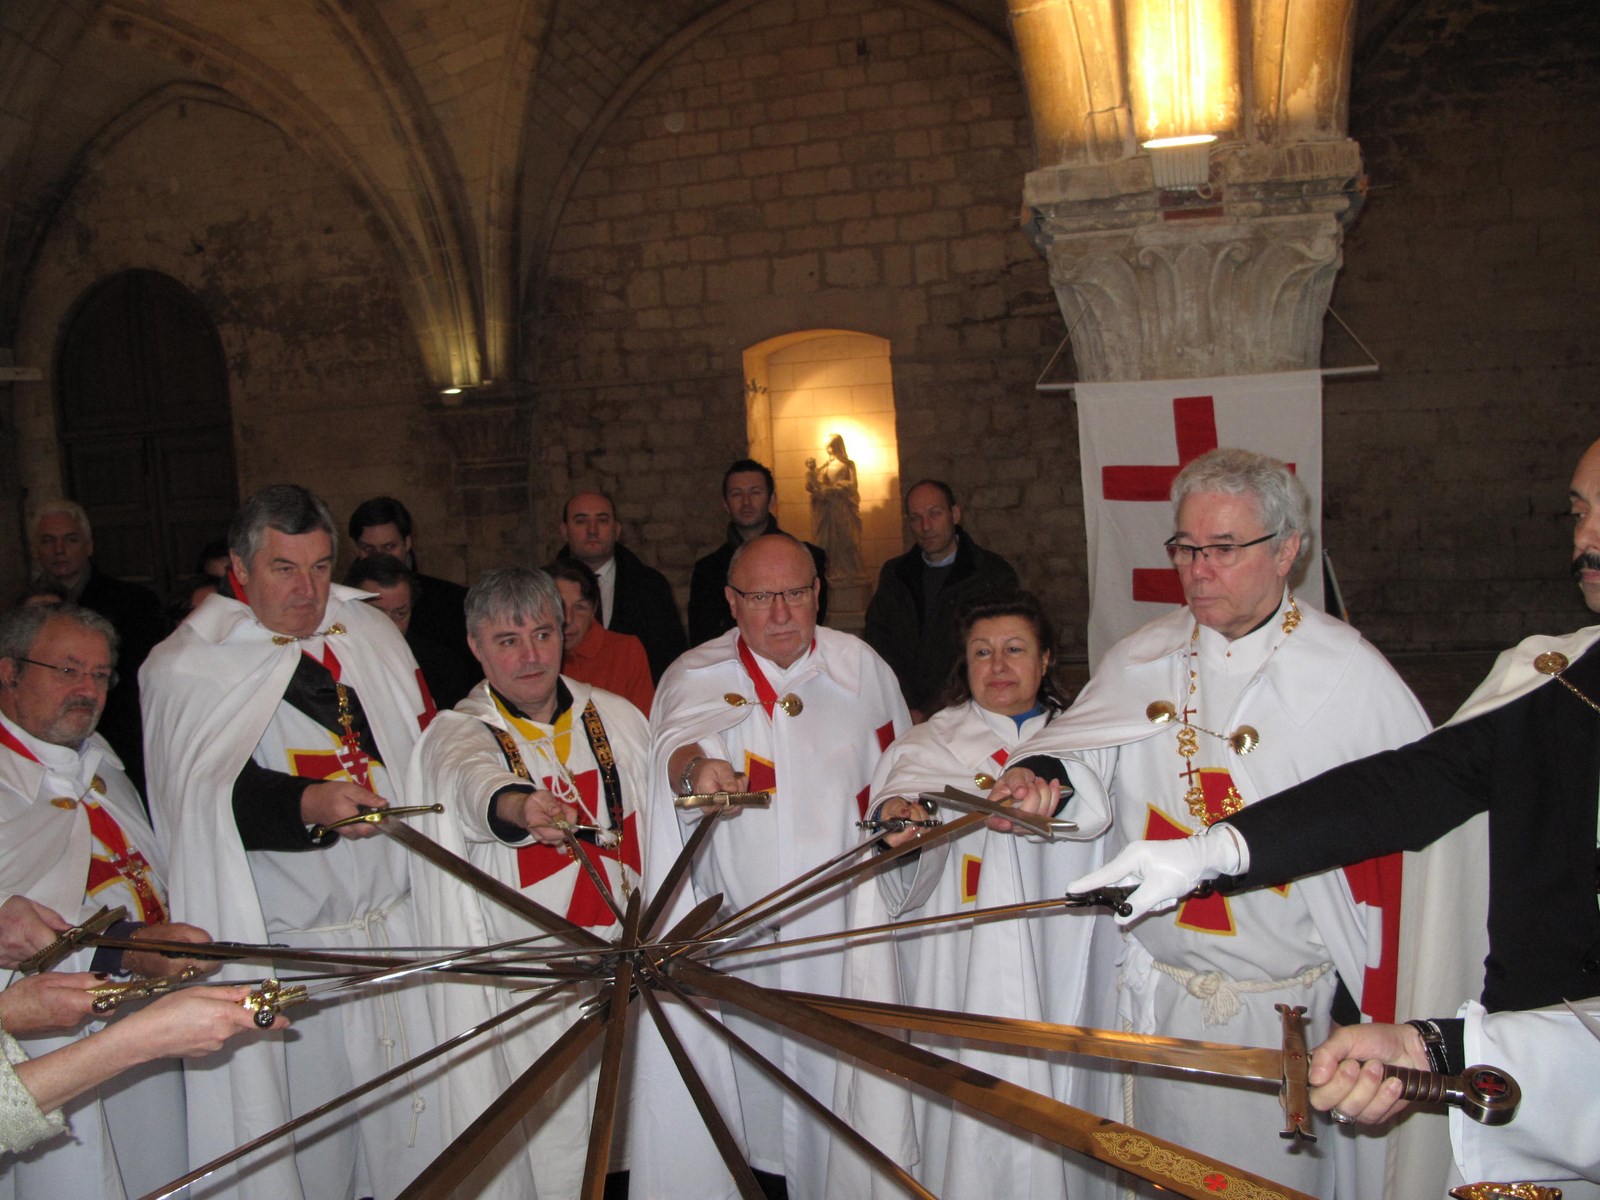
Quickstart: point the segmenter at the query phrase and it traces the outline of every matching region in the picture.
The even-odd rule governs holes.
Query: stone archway
[[[899,463],[890,345],[886,339],[859,332],[821,329],[786,334],[757,344],[744,352],[747,431],[752,458],[771,463],[788,530],[827,547],[827,537],[807,489],[807,460],[826,465],[828,439],[840,434],[855,468],[860,518],[859,571],[830,570],[830,626],[858,630],[880,566],[902,550]]]
[[[105,278],[83,297],[64,324],[56,372],[64,492],[88,510],[94,531],[96,563],[108,574],[146,584],[165,597],[176,579],[193,572],[198,551],[209,541],[224,535],[238,501],[227,366],[216,328],[202,303],[177,280],[153,270],[130,270]]]

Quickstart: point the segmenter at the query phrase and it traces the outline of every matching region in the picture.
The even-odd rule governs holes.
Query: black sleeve
[[[234,784],[232,802],[236,826],[244,849],[286,851],[314,849],[337,841],[337,834],[327,835],[320,843],[313,840],[301,815],[301,802],[304,791],[314,781],[271,770],[252,761],[245,764]]]
[[[1321,871],[1402,850],[1419,850],[1488,807],[1496,722],[1504,709],[1435,731],[1410,745],[1347,763],[1246,807],[1225,821],[1244,837],[1250,852],[1250,871],[1235,881],[1242,888],[1276,885]]]
[[[533,785],[510,784],[496,790],[489,799],[486,814],[487,824],[491,833],[500,841],[508,844],[515,845],[527,842],[531,835],[526,829],[501,819],[496,815],[496,808],[499,797],[508,793],[532,794],[536,789]]]
[[[1452,1074],[1462,1074],[1468,1065],[1465,1060],[1464,1035],[1464,1019],[1458,1018],[1433,1019],[1434,1026],[1439,1030],[1445,1045],[1448,1072]]]

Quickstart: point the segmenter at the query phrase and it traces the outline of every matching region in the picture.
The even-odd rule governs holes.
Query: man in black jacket
[[[385,554],[396,558],[413,574],[416,586],[411,623],[419,635],[444,648],[464,662],[472,662],[467,642],[464,607],[467,588],[455,582],[423,574],[418,570],[413,547],[413,524],[411,515],[404,504],[394,497],[380,496],[364,501],[351,513],[346,529],[361,559]]]
[[[172,630],[155,593],[146,587],[106,575],[93,564],[93,539],[87,512],[73,501],[57,500],[43,504],[34,512],[29,536],[38,579],[54,583],[64,589],[68,600],[105,617],[116,630],[119,641],[119,681],[107,696],[98,731],[111,743],[140,796],[144,795],[143,751],[137,673],[148,653]]]
[[[598,492],[586,492],[573,495],[564,506],[561,531],[566,543],[555,556],[560,559],[575,559],[594,571],[601,587],[603,626],[612,631],[636,636],[644,644],[653,681],[658,681],[668,666],[688,647],[670,584],[660,572],[650,567],[626,547],[619,544],[620,528],[611,496]]]
[[[722,502],[730,518],[724,543],[694,563],[689,602],[690,645],[699,645],[734,627],[735,623],[725,593],[730,562],[737,547],[761,535],[783,532],[771,512],[775,497],[775,485],[770,469],[753,459],[741,459],[730,465],[724,473]],[[821,585],[816,623],[826,623],[828,598],[827,554],[815,544],[803,542],[813,561]]]
[[[863,637],[893,669],[915,722],[922,722],[937,706],[938,698],[955,663],[962,657],[957,618],[964,602],[986,592],[1017,588],[1017,573],[1003,558],[978,546],[960,526],[962,512],[948,483],[927,478],[911,486],[904,499],[906,518],[917,547],[883,564],[876,591],[867,608]]]

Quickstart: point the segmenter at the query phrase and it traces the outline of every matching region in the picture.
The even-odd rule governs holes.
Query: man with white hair
[[[1174,531],[1165,546],[1182,582],[1186,606],[1151,622],[1116,645],[1070,711],[1018,748],[997,790],[1036,810],[1053,806],[1067,758],[1089,765],[1110,795],[1114,822],[1110,850],[1140,839],[1181,839],[1327,766],[1410,741],[1429,729],[1422,708],[1385,660],[1351,628],[1296,601],[1289,582],[1310,548],[1310,503],[1303,487],[1285,464],[1247,451],[1221,448],[1190,462],[1172,484]],[[1198,899],[1130,926],[1121,944],[1092,963],[1089,994],[1117,998],[1119,1019],[1134,1032],[1254,1045],[1282,1044],[1277,1004],[1304,1005],[1312,1038],[1366,1014],[1391,1020],[1398,955],[1398,859],[1318,875],[1281,890]],[[1360,1139],[1325,1136],[1318,1147],[1291,1153],[1276,1135],[1282,1119],[1276,1096],[1138,1072],[1124,1076],[1122,1101],[1105,1114],[1317,1196],[1356,1199],[1381,1194],[1382,1147],[1359,1164],[1348,1158]]]
[[[93,562],[94,542],[88,514],[74,501],[59,499],[45,502],[33,510],[29,530],[36,580],[63,588],[67,600],[106,617],[118,634],[121,669],[118,685],[110,690],[98,731],[116,749],[136,789],[143,789],[144,779],[138,672],[149,653],[171,630],[156,593],[147,588],[106,574]]]
[[[106,618],[75,605],[17,608],[0,619],[0,895],[8,925],[23,932],[30,950],[43,948],[59,929],[87,919],[103,906],[125,906],[130,917],[110,930],[118,938],[207,941],[205,930],[169,921],[164,858],[137,794],[112,749],[95,731],[107,693],[115,678],[117,636]],[[176,1062],[144,1071],[125,1085],[92,1088],[67,1107],[72,1134],[55,1137],[8,1164],[0,1180],[0,1197],[51,1200],[61,1196],[140,1196],[184,1171],[182,1074]],[[202,964],[146,951],[119,951],[80,949],[64,964],[64,970],[165,977]],[[24,1038],[21,1045],[33,1057],[70,1045],[90,1033],[85,1030]]]
[[[469,591],[465,607],[470,646],[486,676],[454,710],[440,714],[420,741],[412,761],[410,791],[446,805],[444,813],[419,823],[424,833],[558,915],[609,941],[621,933],[616,913],[640,885],[640,831],[636,817],[648,775],[649,731],[643,715],[624,698],[563,675],[562,596],[548,573],[515,567],[490,570]],[[525,1135],[508,1138],[464,1185],[462,1194],[509,1199],[578,1195],[581,1186],[600,1057],[598,1047],[539,1106]],[[493,1044],[461,1056],[442,1080],[448,1136],[457,1136],[571,1025],[596,989],[577,985],[497,1033]],[[526,919],[437,870],[416,872],[420,924],[429,943],[485,946],[540,934]],[[456,982],[432,990],[430,999],[446,1036],[473,1027],[526,998],[507,989]],[[561,825],[571,825],[578,848],[605,882],[604,894],[573,854]]]
[[[319,828],[401,799],[405,764],[434,707],[399,630],[358,591],[331,584],[336,530],[325,504],[301,486],[274,484],[246,500],[229,528],[230,568],[221,593],[210,596],[146,662],[142,680],[152,809],[168,843],[174,905],[229,940],[335,949],[417,945],[407,851],[362,823],[329,834]],[[371,992],[353,991],[294,1014],[295,1038],[242,1045],[223,1062],[188,1072],[190,1154],[197,1165],[433,1046],[427,1005],[412,980]],[[440,1126],[426,1077],[408,1076],[363,1101],[358,1114],[341,1113],[300,1133],[292,1153],[252,1159],[224,1174],[224,1186],[243,1200],[313,1200],[396,1195],[440,1148]],[[231,978],[253,977],[242,967]]]
[[[1425,1007],[1406,1025],[1342,1029],[1315,1051],[1312,1064],[1313,1102],[1343,1120],[1381,1124],[1402,1108],[1398,1083],[1381,1078],[1382,1062],[1456,1072],[1473,1063],[1503,1064],[1521,1076],[1525,1103],[1516,1121],[1505,1127],[1479,1126],[1450,1113],[1453,1150],[1466,1179],[1556,1181],[1569,1198],[1600,1196],[1600,1162],[1595,1155],[1600,1109],[1582,1079],[1591,1077],[1595,1048],[1570,1011],[1542,1009],[1594,996],[1600,987],[1600,841],[1597,790],[1600,786],[1600,623],[1564,635],[1531,637],[1501,655],[1490,673],[1449,723],[1409,747],[1338,766],[1230,819],[1224,829],[1181,843],[1136,843],[1076,887],[1140,883],[1130,899],[1137,915],[1184,895],[1203,879],[1226,875],[1230,886],[1267,887],[1369,854],[1421,849],[1468,824],[1487,823],[1487,843],[1469,847],[1450,873],[1420,951],[1435,959],[1440,943],[1476,944],[1485,931],[1464,920],[1487,890],[1487,951],[1480,1004],[1455,993],[1460,1009]],[[1573,530],[1571,572],[1589,609],[1600,613],[1600,447],[1598,440],[1581,456],[1567,495]]]

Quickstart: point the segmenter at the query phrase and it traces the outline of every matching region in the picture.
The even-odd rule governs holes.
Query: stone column
[[[435,407],[430,420],[453,466],[451,509],[459,513],[465,534],[467,581],[471,582],[489,568],[514,564],[537,566],[541,561],[532,525],[532,401],[514,386],[476,390],[458,404]]]
[[[1113,0],[1011,0],[1012,20],[1034,111],[1041,164],[1024,182],[1027,232],[1048,263],[1051,282],[1071,334],[1080,379],[1087,381],[1178,378],[1312,368],[1320,361],[1322,321],[1341,258],[1343,232],[1360,208],[1363,184],[1359,147],[1345,136],[1353,0],[1333,0],[1309,7],[1291,0],[1260,0],[1246,7],[1240,86],[1244,104],[1235,129],[1218,130],[1207,183],[1191,191],[1158,191],[1148,155],[1134,143],[1126,107],[1130,65],[1120,60]],[[1118,106],[1115,114],[1086,103],[1096,98]]]

